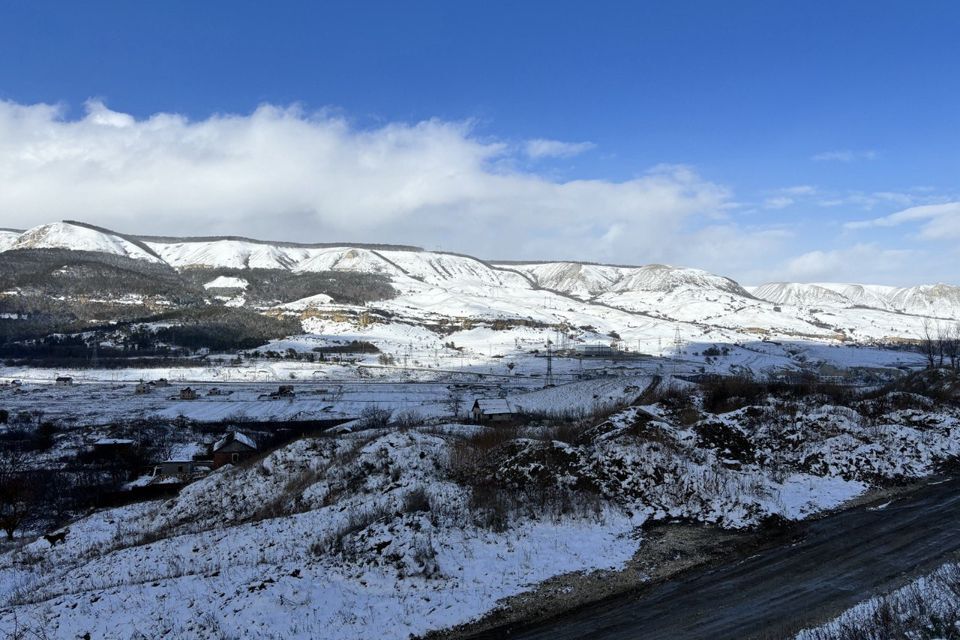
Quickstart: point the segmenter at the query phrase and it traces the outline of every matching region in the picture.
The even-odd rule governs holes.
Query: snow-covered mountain
[[[940,318],[956,318],[960,309],[960,287],[945,284],[925,285],[904,288],[878,285],[867,285],[843,283],[770,283],[752,288],[752,295],[778,304],[802,307],[825,307],[842,308],[865,307]]]
[[[126,235],[77,222],[59,222],[20,232],[0,230],[0,253],[25,249],[52,249],[96,252],[142,261],[185,273],[195,269],[245,270],[250,269],[282,270],[294,274],[349,272],[383,275],[399,295],[376,304],[384,311],[412,323],[433,322],[443,318],[513,319],[553,326],[590,327],[602,337],[613,332],[649,351],[673,339],[678,327],[686,341],[754,341],[758,338],[858,341],[916,338],[925,317],[960,319],[960,288],[947,285],[928,285],[906,288],[854,284],[812,283],[774,283],[748,289],[731,279],[700,270],[662,265],[622,266],[570,262],[492,263],[465,255],[425,251],[414,247],[278,243],[231,237],[211,238],[167,238]],[[317,299],[313,290],[300,303],[283,300],[284,310],[329,306],[328,295]],[[231,304],[254,305],[241,296]]]
[[[658,264],[634,267],[589,264],[570,262],[554,262],[550,263],[522,263],[509,266],[530,276],[538,285],[587,299],[607,293],[643,292],[671,293],[683,288],[718,291],[749,298],[750,294],[733,280],[697,269],[681,268]]]
[[[60,249],[95,252],[121,256],[134,259],[157,263],[164,262],[151,249],[142,243],[108,231],[77,223],[67,222],[59,222],[37,226],[24,232],[3,250],[32,249]]]

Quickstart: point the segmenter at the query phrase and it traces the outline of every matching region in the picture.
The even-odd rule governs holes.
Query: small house
[[[141,395],[149,393],[152,389],[151,385],[141,380],[135,387],[135,395]]]
[[[511,420],[514,416],[514,412],[505,398],[500,398],[488,399],[476,399],[472,408],[471,413],[473,419],[475,423],[496,422],[505,422]]]
[[[250,458],[256,454],[258,450],[256,442],[249,436],[241,432],[234,431],[228,433],[213,445],[213,469],[219,468],[227,464],[236,464]]]
[[[93,443],[93,452],[96,457],[102,459],[124,459],[132,457],[135,453],[136,447],[135,441],[130,439],[105,437],[97,440]]]
[[[207,393],[208,396],[219,396],[223,395],[222,391],[217,387],[212,387],[214,388],[209,389]]]
[[[179,395],[179,400],[195,400],[199,397],[196,391],[190,387],[187,387],[180,390]]]
[[[169,387],[170,385],[169,381],[165,378],[161,378],[157,380],[152,382],[152,384],[156,387]]]
[[[69,386],[73,384],[73,378],[68,376],[58,376],[55,380],[55,384],[58,386]]]
[[[153,472],[153,478],[168,479],[190,480],[201,477],[209,473],[211,466],[211,461],[195,460],[166,460],[155,465]]]

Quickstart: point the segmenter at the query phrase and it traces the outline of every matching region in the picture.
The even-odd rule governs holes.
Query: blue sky
[[[947,2],[525,2],[162,2],[31,2],[0,4],[0,175],[17,193],[0,196],[0,225],[20,227],[73,216],[130,231],[246,234],[288,239],[401,241],[501,258],[571,258],[632,263],[663,261],[702,267],[750,282],[780,279],[892,282],[955,281],[960,234],[960,72],[960,5]]]

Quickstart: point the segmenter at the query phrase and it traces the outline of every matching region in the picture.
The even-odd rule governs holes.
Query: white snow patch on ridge
[[[247,281],[241,278],[225,276],[220,276],[203,285],[205,289],[217,288],[226,289],[246,289],[249,284]]]

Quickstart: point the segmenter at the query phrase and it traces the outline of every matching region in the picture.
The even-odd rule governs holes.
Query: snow
[[[21,232],[2,229],[0,229],[0,252],[2,252],[12,248],[21,235]]]
[[[256,442],[250,437],[242,432],[232,431],[215,443],[213,447],[213,451],[218,451],[227,444],[234,441],[238,442],[252,449],[257,449]]]
[[[751,289],[752,293],[760,298],[780,304],[787,304],[802,307],[820,306],[843,309],[859,306],[925,316],[956,319],[960,316],[960,287],[946,284],[921,285],[912,287],[899,287],[845,283],[769,283]]]
[[[157,256],[134,243],[119,236],[67,222],[60,222],[34,227],[24,232],[11,244],[2,250],[54,248],[105,253],[156,263],[163,262]]]
[[[483,415],[500,415],[514,413],[506,399],[486,398],[480,398],[475,400],[475,407],[478,408]]]
[[[51,637],[70,638],[88,633],[97,638],[127,638],[135,631],[148,637],[171,636],[214,637],[223,629],[248,637],[348,639],[369,637],[370,629],[378,629],[383,638],[401,638],[463,623],[496,606],[498,602],[556,574],[622,568],[640,544],[632,532],[642,521],[609,508],[590,520],[571,518],[524,521],[502,533],[459,524],[416,511],[390,523],[377,521],[346,541],[349,551],[341,558],[310,549],[357,513],[401,501],[415,483],[423,483],[432,502],[455,509],[464,499],[457,489],[437,476],[436,465],[446,458],[446,444],[437,436],[411,433],[385,435],[361,447],[357,461],[368,470],[354,490],[328,506],[323,506],[330,482],[321,475],[301,492],[308,510],[278,518],[250,519],[249,515],[288,490],[290,479],[316,473],[350,445],[301,441],[268,456],[258,468],[220,470],[187,488],[174,500],[100,512],[74,523],[64,544],[51,548],[42,540],[23,548],[35,564],[14,568],[12,555],[0,556],[0,585],[3,601],[15,600],[17,624],[42,626]],[[9,608],[0,613],[0,631],[13,623]],[[399,486],[389,479],[392,468],[406,470]],[[165,533],[159,541],[144,538],[156,530]],[[389,553],[375,551],[385,542]]]
[[[224,289],[246,289],[249,285],[248,281],[241,278],[225,276],[219,276],[213,280],[204,284],[205,289],[217,288]]]
[[[111,438],[100,438],[93,443],[96,445],[108,446],[111,445],[133,445],[134,441],[129,439]]]
[[[817,283],[812,284],[776,283],[747,290],[728,278],[696,269],[657,265],[633,267],[563,262],[491,263],[467,256],[410,249],[297,245],[237,239],[165,240],[148,239],[142,246],[117,235],[67,223],[40,226],[16,237],[11,246],[52,246],[99,251],[167,264],[178,269],[193,267],[282,269],[295,272],[348,271],[385,275],[400,294],[395,298],[355,307],[340,305],[323,293],[274,307],[271,311],[291,314],[380,312],[391,315],[394,323],[421,324],[472,319],[485,322],[510,321],[569,327],[577,343],[608,341],[610,332],[616,332],[628,348],[660,356],[672,352],[676,330],[686,344],[742,345],[765,340],[866,345],[915,339],[921,333],[925,316],[960,319],[960,288],[942,284],[902,288],[873,285]],[[234,289],[238,295],[221,296],[218,301],[229,306],[249,306],[242,277],[224,275],[204,285],[211,289]],[[499,338],[502,343],[532,332],[513,326]],[[0,233],[0,249],[11,243],[12,232]]]
[[[288,311],[304,311],[309,309],[333,304],[334,300],[331,296],[324,294],[317,294],[291,302],[280,305],[276,309]]]
[[[914,579],[907,584],[887,594],[877,596],[854,606],[833,619],[813,628],[803,630],[795,636],[795,640],[819,640],[850,637],[850,630],[856,630],[862,637],[879,638],[893,637],[918,638],[950,638],[956,631],[956,621],[960,605],[960,595],[957,588],[960,577],[960,564],[949,562],[940,566],[933,572]]]

